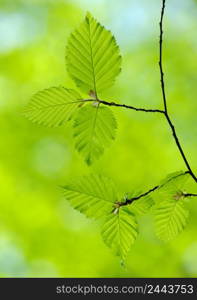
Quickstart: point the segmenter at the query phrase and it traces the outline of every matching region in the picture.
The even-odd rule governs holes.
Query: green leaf
[[[126,208],[122,207],[121,207],[116,211],[115,209],[114,213],[109,214],[106,219],[104,225],[103,223],[101,234],[106,245],[111,248],[114,253],[114,254],[120,256],[124,261],[126,257],[131,247],[131,246],[135,241],[138,234],[138,225],[135,218],[135,215]]]
[[[155,223],[156,233],[157,235],[161,240],[168,241],[176,237],[184,228],[186,226],[189,213],[185,206],[185,204],[181,198],[177,200],[176,198],[172,198],[168,200],[165,200],[157,204],[155,208]]]
[[[183,189],[185,184],[190,176],[187,172],[185,175],[185,172],[179,171],[180,172],[175,172],[168,175],[167,176],[164,180],[162,180],[160,184],[161,186],[160,190],[161,188],[164,192],[165,190],[167,191],[171,190],[172,192],[174,191],[181,190]]]
[[[149,213],[148,212],[154,204],[154,201],[151,196],[147,195],[148,196],[145,196],[133,201],[132,203],[128,205],[128,209],[134,213],[136,215],[143,215],[147,213]],[[124,202],[128,199],[132,199],[136,197],[137,197],[143,193],[140,191],[136,192],[132,192],[126,193],[124,197],[123,198],[122,202]]]
[[[87,93],[90,94],[94,93],[97,99],[97,94],[103,90],[111,86],[114,82],[115,78],[120,72],[121,58],[118,47],[115,40],[110,31],[107,30],[102,26],[88,13],[87,14],[84,21],[77,30],[72,33],[68,41],[66,57],[68,72],[75,81],[78,87]]]
[[[76,142],[75,146],[77,150],[81,153],[87,163],[90,164],[100,157],[104,153],[104,148],[108,146],[115,137],[116,130],[117,126],[116,121],[112,112],[109,108],[89,105],[83,107],[79,110],[75,120],[74,127],[74,135]]]
[[[153,198],[149,196],[145,196],[141,198],[132,202],[128,207],[128,209],[134,213],[134,214],[139,215],[143,215],[147,214],[154,204]]]
[[[54,87],[40,91],[33,96],[29,103],[24,110],[24,114],[27,118],[36,123],[41,124],[52,127],[63,125],[67,121],[71,118],[74,112],[79,106],[83,101],[80,96],[76,91],[62,87]]]
[[[112,181],[104,176],[97,175],[91,174],[93,175],[85,176],[64,186],[63,191],[65,197],[70,203],[73,207],[88,217],[96,219],[102,217],[113,210],[114,204],[117,200],[117,194],[116,189]]]
[[[160,187],[154,194],[154,198],[156,203],[155,210],[155,221],[156,233],[159,238],[165,241],[169,241],[175,237],[183,230],[186,225],[189,213],[185,206],[184,200],[184,196],[183,192],[184,186],[189,176],[190,175],[183,172],[177,172],[169,175],[162,181]]]
[[[153,195],[155,202],[159,202],[165,200],[167,200],[174,197],[177,193],[180,193],[184,191],[184,187],[189,177],[189,174],[185,174],[184,172],[174,172],[176,173],[169,174],[165,179],[161,181],[160,186],[160,188],[155,191]]]

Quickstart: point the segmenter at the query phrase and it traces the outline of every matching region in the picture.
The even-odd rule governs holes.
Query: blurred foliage
[[[158,24],[160,8],[160,1],[117,0],[114,6],[114,1],[94,0],[0,0],[0,122],[1,134],[0,157],[0,276],[49,276],[82,277],[182,277],[197,276],[197,207],[195,198],[189,200],[190,214],[189,224],[184,232],[176,239],[168,243],[163,243],[157,239],[153,230],[153,216],[139,217],[140,229],[141,233],[131,250],[125,268],[121,267],[120,260],[112,255],[109,249],[103,244],[97,225],[72,209],[63,199],[57,187],[71,178],[84,175],[95,171],[112,178],[123,192],[136,189],[145,190],[155,185],[169,173],[185,168],[165,121],[160,115],[153,115],[113,108],[118,122],[117,139],[96,164],[89,168],[75,150],[69,125],[61,128],[48,129],[31,123],[22,117],[21,112],[24,106],[35,92],[44,88],[61,84],[73,88],[74,84],[66,72],[64,55],[66,43],[69,34],[83,18],[88,10],[115,34],[123,55],[123,68],[115,86],[103,94],[102,99],[115,100],[132,105],[150,108],[162,108],[158,68]],[[189,160],[194,169],[197,164],[196,149],[197,126],[195,126],[197,106],[196,98],[197,92],[197,43],[195,37],[197,29],[197,6],[196,1],[171,0],[167,6],[165,26],[164,59],[169,111],[176,126],[179,137]],[[195,184],[190,178],[185,186],[191,192],[197,192]]]

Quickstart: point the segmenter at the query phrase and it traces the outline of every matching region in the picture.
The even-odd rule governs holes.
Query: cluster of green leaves
[[[69,120],[73,120],[73,126],[76,149],[81,153],[87,163],[91,164],[102,155],[106,146],[115,138],[116,128],[116,121],[112,112],[109,108],[102,106],[98,94],[112,85],[116,77],[120,73],[121,60],[119,49],[113,36],[88,13],[84,21],[77,30],[72,33],[69,39],[66,52],[66,62],[68,72],[75,82],[80,92],[63,87],[53,87],[39,92],[34,95],[25,109],[24,115],[34,122],[48,126],[58,126],[66,124]],[[148,195],[135,199],[141,193],[131,193],[121,196],[113,182],[106,177],[94,174],[73,181],[63,187],[64,196],[74,208],[88,217],[102,220],[102,228],[101,233],[104,241],[108,247],[112,248],[113,252],[124,260],[131,246],[137,238],[138,232],[138,225],[137,218],[151,210],[154,214],[156,233],[161,240],[169,240],[175,237],[186,225],[188,214],[184,201],[183,185],[188,175],[180,172],[168,176],[160,185],[156,192],[154,200]],[[125,206],[125,200],[134,198],[135,200]],[[83,98],[80,93],[85,94]]]
[[[104,176],[93,174],[83,177],[70,183],[63,187],[63,192],[65,197],[73,207],[90,218],[95,219],[100,219],[102,222],[102,228],[101,233],[104,241],[108,247],[112,248],[113,252],[124,260],[131,246],[134,242],[138,234],[138,226],[136,216],[146,213],[152,204],[152,201],[148,202],[149,197],[145,197],[138,201],[127,207],[120,205],[126,200],[120,194],[112,180]]]
[[[52,127],[66,124],[66,122],[72,119],[74,120],[73,124],[75,143],[76,148],[82,155],[87,163],[91,164],[102,155],[106,146],[110,145],[110,143],[115,137],[117,125],[112,111],[107,107],[101,106],[98,96],[100,92],[111,86],[121,69],[121,58],[119,49],[114,38],[111,33],[102,26],[88,13],[79,28],[72,33],[68,41],[66,52],[66,63],[68,72],[75,82],[82,95],[77,91],[63,87],[53,87],[39,92],[34,95],[27,106],[24,111],[24,115],[32,121],[36,123]]]
[[[88,217],[94,219],[100,219],[102,224],[101,234],[106,245],[112,249],[115,255],[120,256],[124,261],[138,234],[138,225],[137,218],[149,212],[154,213],[155,229],[157,235],[161,240],[168,241],[177,236],[184,228],[187,222],[188,216],[188,211],[186,207],[184,193],[182,189],[189,175],[182,172],[178,172],[170,175],[163,181],[155,192],[153,198],[148,195],[133,201],[127,205],[123,205],[127,199],[135,199],[141,193],[128,193],[122,196],[114,184],[110,179],[103,176],[93,174],[79,179],[72,182],[63,187],[63,192],[65,197],[75,209],[79,211]]]

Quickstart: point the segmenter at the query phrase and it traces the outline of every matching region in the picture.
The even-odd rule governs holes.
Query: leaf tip
[[[90,12],[88,10],[85,17],[85,19],[87,22],[88,24],[91,18],[92,19],[93,18]]]

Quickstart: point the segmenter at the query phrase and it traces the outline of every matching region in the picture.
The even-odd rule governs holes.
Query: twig
[[[96,99],[83,99],[84,102],[97,102],[102,104],[108,106],[120,107],[130,109],[137,111],[147,112],[156,113],[160,113],[164,114],[165,112],[163,110],[155,109],[151,109],[139,108],[132,106],[124,104],[119,104],[115,102],[109,102],[104,100]]]
[[[152,109],[138,108],[128,105],[124,104],[120,104],[113,102],[108,102],[103,100],[99,100],[99,102],[105,105],[110,106],[121,107],[134,110],[137,111],[149,112],[156,113],[160,113],[164,114],[164,111],[157,109]]]
[[[119,202],[119,206],[126,206],[132,203],[137,200],[138,200],[143,197],[148,195],[156,190],[161,186],[158,185],[152,188],[146,192],[130,199],[126,199],[126,201],[124,202]]]
[[[160,75],[161,87],[164,105],[164,114],[169,125],[171,129],[173,137],[181,155],[189,172],[189,173],[193,179],[197,182],[197,178],[193,172],[187,159],[185,155],[181,145],[174,126],[169,116],[167,108],[167,102],[165,88],[164,74],[163,67],[163,21],[165,8],[166,0],[162,0],[162,5],[160,23],[159,22],[160,27],[160,31],[159,46],[159,61]]]
[[[160,28],[159,46],[159,62],[160,74],[161,78],[160,79],[161,83],[162,93],[163,98],[164,106],[165,113],[167,113],[167,103],[166,99],[165,88],[164,75],[162,62],[163,60],[163,21],[165,9],[165,0],[162,0],[162,3],[161,16],[159,24]]]
[[[184,193],[184,197],[197,197],[197,194],[189,193]]]
[[[152,188],[146,192],[139,195],[130,199],[126,199],[126,201],[124,202],[118,202],[119,206],[126,206],[132,203],[133,203],[133,201],[139,200],[141,198],[148,195],[158,189],[162,187],[168,183],[176,178],[181,177],[179,176],[183,176],[187,174],[190,174],[189,171],[186,171],[186,172],[179,174],[171,178],[164,183],[156,186]],[[188,193],[184,193],[184,197],[195,196],[197,196],[197,195]]]

